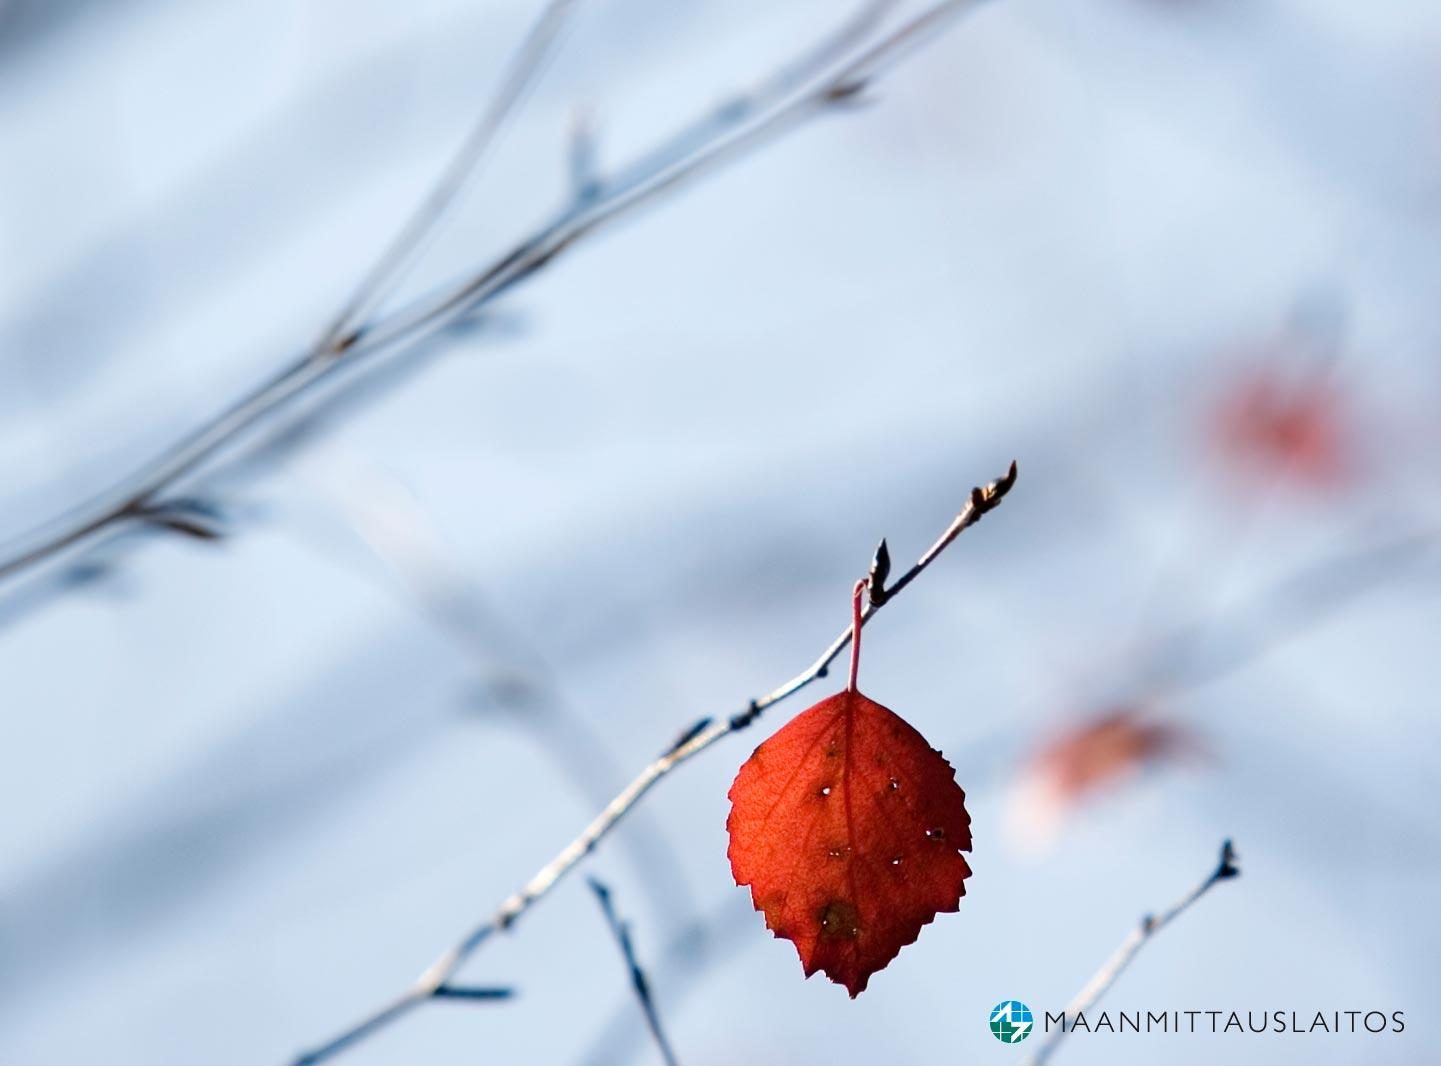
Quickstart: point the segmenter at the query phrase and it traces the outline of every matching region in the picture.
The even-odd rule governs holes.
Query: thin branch
[[[665,171],[729,135],[803,89],[835,64],[840,63],[870,35],[897,4],[897,0],[867,0],[837,29],[748,90],[744,90],[724,100],[615,172],[605,184],[610,194],[637,189]]]
[[[678,1060],[663,1030],[647,977],[638,960],[631,937],[628,923],[620,919],[614,906],[610,889],[598,879],[590,878],[589,883],[597,898],[607,922],[622,952],[629,969],[633,988],[640,1003],[650,1032],[667,1066],[678,1066]]]
[[[1172,629],[1153,644],[1137,665],[1138,688],[1162,693],[1203,686],[1249,665],[1281,645],[1342,612],[1361,597],[1402,574],[1435,552],[1441,535],[1436,528],[1428,527],[1357,547],[1348,547],[1294,570],[1234,605],[1214,609],[1211,614]],[[1227,639],[1210,661],[1198,661],[1211,633],[1220,633]]]
[[[482,271],[399,312],[359,343],[386,344],[472,311],[544,267],[583,238],[641,207],[780,138],[818,115],[857,98],[876,79],[920,45],[934,37],[953,20],[986,0],[942,0],[800,94],[774,108],[754,123],[732,122],[742,128],[730,136],[718,133],[688,154],[675,160],[666,149],[649,155],[652,160],[637,176],[603,183],[593,203],[571,205],[530,239]],[[716,115],[731,118],[724,109]]]
[[[755,914],[748,905],[740,905],[733,895],[726,894],[721,904],[696,917],[672,934],[650,968],[665,988],[667,1002],[673,1008],[689,997],[709,969],[740,952],[746,946],[746,937],[736,934],[750,923]],[[630,1002],[616,1004],[608,1020],[594,1041],[574,1060],[581,1066],[607,1066],[631,1060],[638,1037],[632,1019]]]
[[[563,27],[578,5],[578,0],[550,0],[509,64],[501,86],[434,187],[383,252],[313,347],[318,359],[338,355],[354,341],[355,333],[372,309],[394,289],[468,183],[504,125],[543,70]]]
[[[310,350],[120,485],[78,509],[76,517],[64,516],[34,533],[35,544],[0,562],[0,582],[130,521],[148,521],[148,515],[161,507],[150,502],[174,482],[258,422],[286,405],[331,374],[354,343],[359,320],[375,301],[383,297],[451,206],[500,130],[539,73],[576,0],[551,0],[514,56],[502,84],[455,158],[391,244],[386,248]]]
[[[837,31],[753,90],[742,93],[643,152],[608,179],[598,178],[581,199],[573,200],[544,225],[480,271],[366,325],[349,329],[318,358],[313,347],[143,468],[85,504],[31,532],[0,556],[0,581],[14,577],[68,551],[98,541],[137,519],[167,489],[224,453],[228,454],[254,426],[285,410],[335,376],[381,354],[412,351],[414,344],[451,326],[543,269],[580,240],[643,205],[756,149],[836,105],[851,100],[879,74],[983,0],[943,0],[849,60],[895,0],[869,0]],[[531,77],[523,58],[490,111],[503,119]],[[520,53],[541,62],[555,33],[550,8]],[[398,242],[402,259],[410,255],[411,239],[403,235]],[[449,184],[441,180],[441,212],[450,201]],[[372,284],[362,284],[361,304],[369,303]],[[389,253],[382,260],[382,274],[390,278]],[[489,143],[488,134],[479,141],[479,150]],[[430,218],[424,207],[416,219]]]
[[[1043,1066],[1061,1043],[1077,1016],[1091,1009],[1109,989],[1149,940],[1193,905],[1217,883],[1237,877],[1240,872],[1232,842],[1226,839],[1222,845],[1218,862],[1214,870],[1188,893],[1160,915],[1146,915],[1103,966],[1097,971],[1064,1011],[1062,1024],[1049,1034],[1023,1066]]]
[[[439,956],[406,991],[341,1034],[297,1059],[294,1066],[310,1066],[328,1059],[425,1002],[492,936],[508,930],[606,837],[633,808],[662,778],[684,763],[730,735],[746,728],[768,709],[827,675],[831,665],[851,643],[854,628],[849,623],[809,667],[769,692],[748,702],[744,709],[727,716],[711,717],[703,727],[692,727],[662,755],[644,768],[583,830],[521,888],[504,900],[492,916]],[[886,606],[915,579],[962,533],[999,504],[1015,483],[1018,471],[1014,461],[1005,475],[982,488],[973,489],[969,500],[938,539],[888,591]],[[872,600],[861,614],[860,625],[864,626],[882,607]]]

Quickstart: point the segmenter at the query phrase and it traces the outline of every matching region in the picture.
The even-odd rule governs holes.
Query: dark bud
[[[340,356],[356,345],[365,334],[365,327],[358,327],[343,334],[332,343],[327,354],[334,356]]]
[[[855,105],[864,101],[864,94],[870,85],[869,80],[865,78],[859,78],[853,80],[843,81],[830,88],[825,97],[827,104]]]
[[[882,539],[877,548],[870,567],[868,586],[868,594],[871,604],[876,607],[881,606],[889,596],[885,586],[891,571],[891,560],[886,540]]]
[[[154,528],[176,533],[206,542],[215,542],[224,538],[225,533],[222,516],[216,508],[204,501],[192,499],[178,499],[137,509],[134,513],[138,520]]]
[[[1215,880],[1222,880],[1234,878],[1240,875],[1240,871],[1238,863],[1238,858],[1231,840],[1227,839],[1223,843],[1220,855],[1220,861],[1216,871],[1213,876]]]
[[[713,719],[709,717],[704,717],[677,736],[662,755],[671,755],[691,741],[711,724]]]
[[[733,731],[738,731],[747,727],[761,714],[761,708],[753,699],[745,712],[733,716],[729,722],[729,728]]]
[[[982,488],[972,489],[971,505],[979,514],[983,514],[998,505],[1000,501],[1012,488],[1017,478],[1018,472],[1017,464],[1013,459],[1006,474]]]

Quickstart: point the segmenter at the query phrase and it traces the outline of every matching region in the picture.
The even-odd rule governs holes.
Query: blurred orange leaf
[[[1035,844],[1045,843],[1063,817],[1079,804],[1123,783],[1150,765],[1204,753],[1204,747],[1196,733],[1177,724],[1150,719],[1134,708],[1120,708],[1066,729],[1044,744],[1022,770],[1018,795],[1010,813],[1011,828],[1019,839]]]
[[[1344,483],[1351,473],[1353,444],[1344,428],[1344,401],[1333,385],[1316,377],[1295,381],[1268,369],[1243,377],[1226,393],[1215,413],[1212,431],[1223,455],[1234,465],[1245,469],[1260,468],[1282,474],[1294,483],[1313,488],[1334,488]]]

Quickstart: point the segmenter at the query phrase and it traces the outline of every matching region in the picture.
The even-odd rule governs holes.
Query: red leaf
[[[1322,489],[1344,486],[1352,472],[1352,455],[1356,445],[1347,432],[1344,398],[1328,381],[1320,378],[1288,379],[1276,371],[1264,370],[1237,381],[1214,416],[1213,431],[1224,455],[1241,471],[1254,472],[1258,467],[1281,475],[1300,486]]]
[[[1206,749],[1200,737],[1182,724],[1148,717],[1136,708],[1120,707],[1062,730],[1041,746],[1022,772],[1009,814],[1008,841],[1037,846],[1048,844],[1065,816],[1085,801],[1114,788],[1150,766],[1204,756]]]
[[[1181,725],[1163,721],[1148,721],[1133,709],[1121,708],[1081,724],[1063,733],[1040,750],[1033,763],[1034,769],[1066,803],[1074,802],[1151,763],[1195,753],[1200,749],[1199,741]]]
[[[955,911],[971,871],[961,852],[971,848],[970,819],[950,765],[914,728],[888,709],[851,689],[827,698],[797,716],[758,748],[740,769],[730,790],[729,855],[737,885],[750,886],[755,909],[765,912],[767,927],[795,944],[807,978],[820,969],[855,996],[941,911]]]

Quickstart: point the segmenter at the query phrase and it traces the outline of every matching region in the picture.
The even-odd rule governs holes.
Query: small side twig
[[[136,520],[152,527],[203,541],[221,541],[226,534],[223,516],[218,509],[203,500],[176,498],[156,504],[137,508],[135,512]]]
[[[851,643],[854,627],[849,624],[808,668],[763,696],[750,700],[744,709],[729,716],[715,716],[703,728],[687,730],[688,739],[675,744],[645,767],[583,830],[521,888],[503,901],[495,913],[436,959],[407,990],[325,1044],[297,1058],[294,1066],[310,1066],[328,1059],[429,1000],[491,936],[507,931],[598,845],[660,780],[685,762],[734,733],[743,730],[770,708],[827,675],[830,666]],[[915,580],[963,532],[1000,504],[1017,479],[1017,466],[1013,461],[1005,475],[982,488],[973,489],[968,501],[930,548],[890,587],[886,605]],[[858,620],[863,627],[882,607],[871,600]]]
[[[514,990],[507,987],[482,987],[442,985],[434,992],[435,998],[444,998],[473,1001],[482,1000],[505,1000],[514,997]]]
[[[1237,877],[1240,872],[1232,842],[1228,839],[1222,843],[1218,864],[1210,874],[1178,901],[1159,915],[1146,914],[1139,924],[1064,1010],[1062,1024],[1048,1036],[1023,1066],[1043,1066],[1061,1043],[1077,1016],[1091,1009],[1118,979],[1147,941],[1194,904],[1217,883]]]
[[[597,878],[589,878],[589,884],[597,898],[603,913],[630,970],[631,982],[644,1014],[648,1028],[667,1066],[678,1066],[678,1061],[661,1025],[659,1014],[644,970],[640,964],[631,938],[629,924],[620,918],[613,903],[611,890]]]

